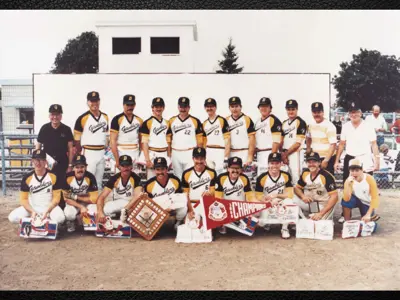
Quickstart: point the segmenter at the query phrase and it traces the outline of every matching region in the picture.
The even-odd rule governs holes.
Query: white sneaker
[[[126,223],[127,217],[127,211],[124,207],[123,209],[121,209],[120,221],[123,223]]]
[[[176,220],[175,225],[174,223],[174,228],[176,232],[178,230],[178,226],[179,226],[184,222],[181,220]]]
[[[267,224],[263,226],[264,230],[269,232],[271,229],[271,224]]]
[[[219,233],[222,234],[226,234],[227,232],[227,230],[225,226],[221,226],[219,229]]]
[[[338,223],[343,224],[345,221],[344,216],[342,216],[338,219]]]
[[[288,229],[282,229],[281,231],[281,235],[283,239],[288,239],[290,238],[290,234]]]
[[[67,221],[67,231],[70,232],[70,233],[75,231],[75,222],[73,221]]]

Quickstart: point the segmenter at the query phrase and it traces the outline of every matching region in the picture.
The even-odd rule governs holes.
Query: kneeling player
[[[87,165],[85,156],[81,155],[77,155],[72,162],[73,168],[72,172],[67,173],[66,178],[66,185],[63,191],[64,197],[66,204],[64,212],[67,222],[67,231],[71,232],[75,231],[75,224],[76,216],[80,213],[81,217],[86,216],[87,212],[96,213],[96,201],[98,197],[98,189],[96,179],[93,174],[87,171]]]
[[[268,159],[268,171],[260,175],[257,179],[256,186],[255,188],[257,200],[269,202],[274,206],[281,203],[284,204],[293,204],[293,188],[291,176],[289,173],[280,170],[282,163],[282,158],[280,153],[270,153]],[[264,224],[261,220],[266,219],[267,210],[265,210],[260,213],[261,216],[259,225],[265,227],[263,228],[270,231],[270,224]],[[281,234],[284,239],[290,238],[290,234],[288,228],[288,223],[282,225]]]

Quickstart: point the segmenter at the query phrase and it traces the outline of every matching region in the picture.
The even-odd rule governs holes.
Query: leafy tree
[[[238,59],[238,55],[235,51],[236,46],[232,44],[232,38],[229,38],[229,43],[226,47],[222,53],[222,54],[224,58],[223,60],[219,60],[218,63],[220,68],[221,69],[216,71],[216,73],[235,74],[240,73],[242,72],[244,68],[242,67],[238,67],[238,64],[236,63]]]
[[[49,71],[54,74],[66,74],[75,73],[79,74],[88,73],[98,73],[98,38],[94,32],[83,32],[82,34],[73,39],[70,39],[63,50],[58,53],[55,59],[53,68]]]
[[[382,55],[379,51],[363,49],[361,48],[359,54],[353,55],[353,59],[350,63],[346,62],[341,63],[339,74],[333,77],[332,83],[337,91],[337,105],[347,109],[352,101],[358,103],[363,111],[371,110],[373,105],[379,105],[382,111],[391,112],[400,106],[400,60],[394,56]]]

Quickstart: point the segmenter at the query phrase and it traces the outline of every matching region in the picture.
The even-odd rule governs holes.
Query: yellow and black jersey
[[[236,119],[232,116],[228,116],[226,119],[229,125],[229,129],[231,137],[231,149],[235,150],[248,149],[249,145],[249,136],[255,135],[255,131],[254,124],[250,117],[244,114],[243,114]]]
[[[80,179],[77,178],[74,171],[73,171],[66,174],[66,185],[63,189],[66,191],[70,191],[75,194],[80,195],[89,195],[91,201],[94,203],[97,201],[98,195],[98,188],[96,179],[92,173],[85,171],[82,178]]]
[[[215,197],[224,199],[229,200],[236,200],[249,201],[252,197],[252,191],[249,178],[242,173],[236,181],[232,182],[229,177],[229,172],[224,173],[220,174],[217,178],[215,186]]]
[[[125,113],[122,113],[117,115],[112,119],[110,132],[118,133],[117,144],[118,146],[127,147],[131,147],[135,146],[137,147],[139,143],[139,129],[143,122],[141,118],[135,115],[132,116],[132,120],[129,120]]]
[[[105,189],[109,189],[107,190],[113,191],[113,200],[121,200],[119,199],[127,200],[131,200],[134,194],[134,190],[138,187],[140,187],[140,183],[141,179],[140,178],[136,173],[132,172],[130,176],[126,182],[123,182],[123,180],[121,176],[121,173],[118,173],[110,177],[104,188]]]
[[[255,190],[257,198],[261,198],[262,196],[267,195],[273,193],[283,194],[285,191],[289,194],[288,198],[293,198],[293,188],[291,175],[288,173],[281,170],[276,178],[272,177],[270,173],[268,172],[263,173],[257,178]]]
[[[225,148],[225,139],[230,138],[229,124],[226,119],[218,115],[213,121],[207,120],[203,122],[203,127],[205,138],[204,146],[215,148]]]
[[[150,198],[153,198],[165,195],[170,195],[176,193],[183,193],[182,189],[181,182],[178,177],[172,174],[168,174],[168,180],[165,185],[161,185],[157,180],[156,177],[154,177],[150,179],[145,183],[144,187],[144,191],[148,194]]]
[[[189,200],[200,200],[201,196],[205,191],[209,191],[213,196],[215,192],[215,182],[217,176],[215,170],[212,169],[206,166],[202,173],[197,173],[193,166],[183,173],[182,178],[182,185],[183,191],[189,195]]]
[[[291,120],[288,119],[284,121],[282,125],[283,135],[283,149],[288,149],[296,143],[300,143],[301,146],[304,143],[305,137],[307,130],[307,125],[305,121],[301,118],[297,116],[295,119]]]
[[[74,139],[80,142],[83,148],[93,150],[99,150],[104,149],[106,142],[106,138],[108,134],[109,126],[109,120],[107,114],[100,112],[100,116],[96,118],[89,110],[80,116],[79,116],[75,123],[74,132]]]
[[[305,196],[309,197],[315,201],[319,201],[324,202],[328,201],[330,196],[338,191],[336,186],[335,179],[332,174],[322,168],[315,177],[316,178],[312,178],[311,173],[309,169],[305,169],[302,174],[296,186],[304,191]]]
[[[142,142],[148,143],[149,150],[160,151],[166,151],[168,146],[167,140],[168,120],[164,119],[159,120],[153,116],[146,120],[145,120],[139,130],[142,138]]]
[[[265,119],[260,118],[256,121],[255,125],[256,137],[256,149],[272,149],[273,142],[280,143],[282,135],[282,123],[277,117],[271,114]]]
[[[204,134],[202,126],[200,120],[190,115],[183,120],[178,116],[173,117],[169,120],[168,125],[167,136],[167,140],[172,141],[172,145],[171,145],[173,149],[183,150],[192,148],[197,147],[197,144],[203,143]]]

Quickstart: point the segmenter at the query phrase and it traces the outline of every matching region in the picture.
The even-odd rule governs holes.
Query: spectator
[[[382,145],[384,142],[384,132],[388,131],[386,120],[384,119],[383,115],[380,114],[380,107],[376,105],[374,105],[372,109],[372,114],[367,116],[365,119],[368,123],[372,125],[377,135],[377,143],[378,147]]]
[[[374,177],[377,183],[379,188],[388,188],[389,186],[389,174],[388,174],[392,169],[395,160],[389,153],[389,146],[386,144],[382,144],[379,148],[379,150],[381,154],[380,160],[380,164],[381,168],[379,170],[379,174],[374,174]]]
[[[400,130],[400,108],[398,108],[397,110],[396,108],[396,113],[395,120],[394,124],[390,127],[390,131],[394,134],[396,135],[396,143],[400,144],[400,134],[399,136]]]

